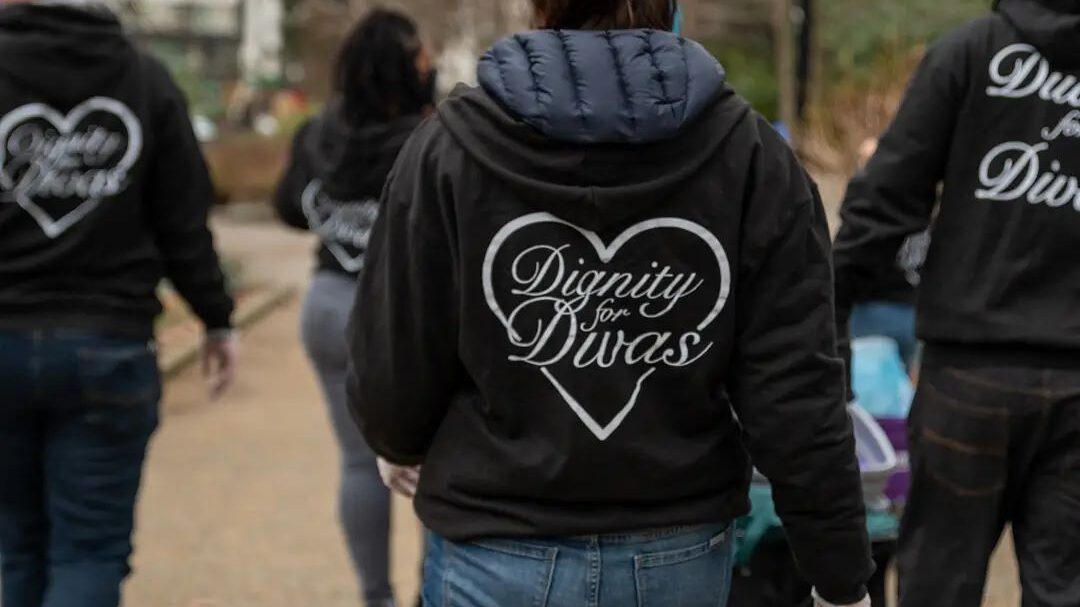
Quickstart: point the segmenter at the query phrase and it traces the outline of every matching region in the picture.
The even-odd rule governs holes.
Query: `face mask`
[[[676,0],[671,0],[670,5],[672,14],[673,26],[673,33],[680,36],[682,32],[683,12]]]

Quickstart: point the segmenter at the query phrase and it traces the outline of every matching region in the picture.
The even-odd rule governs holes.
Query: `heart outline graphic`
[[[717,319],[725,307],[730,294],[731,284],[731,270],[726,251],[716,236],[701,225],[684,219],[667,217],[647,220],[634,225],[624,231],[607,246],[597,233],[580,227],[546,212],[537,212],[520,217],[508,223],[497,232],[488,247],[482,267],[482,279],[484,295],[490,309],[512,338],[520,339],[496,298],[493,280],[494,265],[500,249],[513,234],[528,226],[544,223],[553,223],[569,227],[579,233],[591,244],[603,264],[609,264],[621,248],[634,238],[646,232],[658,229],[678,229],[691,233],[706,243],[715,255],[720,273],[720,286],[716,303],[710,312],[697,326],[698,332],[703,331]],[[626,403],[608,424],[602,425],[578,402],[555,376],[547,366],[541,366],[540,372],[552,385],[571,410],[594,436],[602,442],[607,441],[619,428],[636,406],[645,382],[658,369],[654,366],[649,368],[637,380],[635,389]]]
[[[48,122],[62,134],[68,135],[74,132],[81,122],[94,112],[108,113],[119,119],[127,131],[127,149],[114,169],[125,177],[140,157],[143,143],[141,123],[128,106],[118,100],[106,97],[93,97],[74,107],[65,115],[45,103],[31,103],[19,107],[5,115],[0,121],[0,188],[9,192],[12,199],[35,220],[48,238],[55,239],[84,218],[100,204],[101,198],[86,198],[81,204],[58,219],[44,209],[30,196],[21,190],[6,170],[8,138],[17,126],[35,118]]]
[[[362,251],[355,256],[350,254],[341,243],[323,231],[325,223],[319,212],[320,197],[324,196],[329,200],[333,200],[324,194],[322,180],[314,178],[305,188],[301,195],[301,207],[312,230],[319,235],[323,244],[347,272],[356,273],[363,269],[366,251]],[[369,204],[367,203],[351,203],[355,204]],[[377,206],[379,202],[372,202]]]

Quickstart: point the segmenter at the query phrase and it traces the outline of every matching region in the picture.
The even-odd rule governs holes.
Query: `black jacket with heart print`
[[[843,208],[835,255],[839,317],[846,318],[852,303],[864,297],[880,276],[891,271],[902,241],[933,223],[932,242],[921,276],[918,309],[918,335],[957,364],[1014,362],[1029,365],[1075,365],[1080,349],[1080,264],[1075,263],[1080,235],[1080,4],[1066,0],[999,0],[995,13],[963,26],[932,46],[912,81],[897,117],[881,140],[876,154],[851,187]]]
[[[350,384],[350,405],[372,448],[393,463],[424,465],[415,506],[426,525],[447,538],[571,536],[731,521],[747,512],[752,461],[773,483],[777,507],[806,576],[831,601],[843,605],[861,600],[872,569],[851,423],[845,408],[842,364],[836,353],[829,233],[817,190],[780,136],[724,83],[723,71],[701,46],[666,32],[546,32],[522,33],[495,46],[480,63],[481,89],[460,88],[408,141],[390,177],[363,274],[350,334],[355,372]]]
[[[228,328],[233,307],[206,222],[213,194],[210,178],[189,120],[184,97],[161,64],[136,50],[124,35],[116,17],[102,7],[84,8],[59,5],[16,4],[0,6],[0,330],[76,330],[148,339],[161,308],[155,292],[163,277],[169,279],[210,331]]]
[[[319,236],[317,266],[320,271],[329,271],[356,277],[362,268],[371,230],[378,215],[379,201],[386,179],[402,147],[421,120],[421,116],[409,116],[387,123],[380,123],[354,128],[342,120],[338,102],[334,101],[318,116],[304,124],[295,136],[289,165],[275,196],[275,209],[283,222],[298,229],[309,230]]]

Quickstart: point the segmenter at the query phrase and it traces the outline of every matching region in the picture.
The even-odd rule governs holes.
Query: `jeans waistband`
[[[45,342],[94,342],[106,344],[144,345],[151,351],[156,350],[156,341],[152,338],[142,338],[131,336],[126,336],[90,330],[60,328],[56,329],[33,329],[13,330],[0,327],[0,336],[27,342],[29,344],[37,344]]]
[[[667,538],[696,532],[713,530],[717,533],[721,533],[731,525],[728,523],[682,525],[655,529],[609,534],[577,536],[570,539],[578,541],[588,541],[596,539],[608,544],[623,544],[646,543]]]

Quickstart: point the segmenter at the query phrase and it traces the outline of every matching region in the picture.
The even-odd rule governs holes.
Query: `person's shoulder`
[[[425,117],[418,123],[401,150],[400,157],[408,157],[426,164],[444,159],[448,152],[456,151],[459,147],[440,112],[436,111]]]
[[[168,67],[162,60],[153,54],[143,49],[136,48],[133,55],[134,67],[137,72],[142,88],[153,102],[154,107],[162,107],[162,104],[169,104],[175,102],[186,104],[186,99]]]
[[[938,39],[930,46],[930,50],[940,53],[955,52],[963,52],[973,49],[981,49],[998,37],[1011,31],[1011,26],[1005,18],[997,13],[991,13],[956,26]]]
[[[733,95],[718,104],[714,110],[717,114],[716,120],[721,126],[718,134],[729,141],[723,148],[723,153],[729,156],[737,150],[741,150],[747,157],[749,163],[757,169],[796,166],[800,166],[785,125],[772,122],[753,107],[751,103],[737,94]]]
[[[152,83],[162,83],[160,82],[172,83],[173,81],[170,71],[164,62],[152,53],[144,49],[136,48],[134,52],[134,58],[137,69],[142,73],[143,77],[148,79]]]

